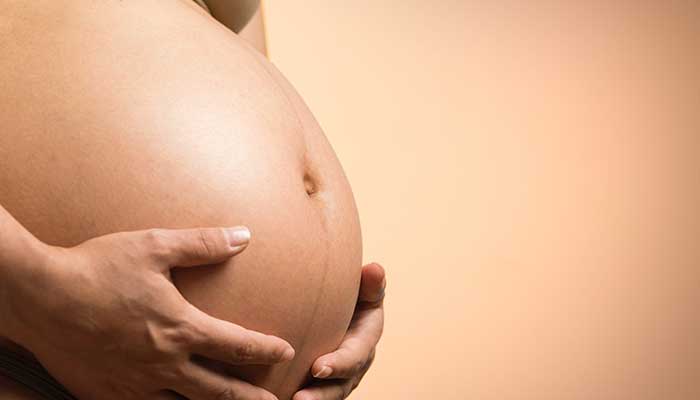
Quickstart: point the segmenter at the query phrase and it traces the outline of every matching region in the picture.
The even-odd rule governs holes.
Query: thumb
[[[361,302],[365,302],[374,303],[383,300],[386,284],[386,274],[384,268],[380,265],[376,263],[372,263],[364,266],[362,269],[360,291],[358,300]]]
[[[228,228],[205,228],[170,230],[156,230],[158,238],[156,242],[161,249],[156,249],[158,256],[162,256],[163,261],[172,267],[176,266],[183,267],[212,264],[222,262],[244,250],[249,243],[251,235],[247,227],[240,226]]]

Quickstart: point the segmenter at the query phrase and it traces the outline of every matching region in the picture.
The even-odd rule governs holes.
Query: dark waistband
[[[40,395],[47,400],[78,400],[72,395],[59,383],[35,360],[19,354],[10,350],[0,347],[0,374],[15,381]]]

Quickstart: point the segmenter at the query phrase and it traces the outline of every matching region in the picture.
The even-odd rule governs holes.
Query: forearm
[[[255,48],[260,52],[267,57],[267,46],[265,29],[264,12],[262,4],[261,4],[246,26],[239,32],[239,36],[250,43]]]
[[[12,310],[10,304],[15,292],[13,289],[23,280],[29,279],[34,270],[40,266],[42,250],[45,246],[29,232],[0,205],[0,337],[10,337],[12,328]]]
[[[33,252],[38,246],[38,240],[30,233],[17,221],[0,204],[0,266],[3,270],[2,275],[6,274],[6,270],[10,265],[19,263],[27,257],[31,257]]]
[[[204,0],[212,15],[219,21],[233,31],[239,33],[249,22],[259,7],[259,0]]]
[[[262,5],[259,0],[196,0],[208,9],[212,16],[252,45],[258,51],[267,56],[266,38],[264,25]]]

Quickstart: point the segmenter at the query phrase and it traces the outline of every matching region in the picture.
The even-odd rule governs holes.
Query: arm
[[[0,207],[0,334],[30,350],[58,381],[82,398],[133,400],[157,396],[169,389],[194,400],[215,398],[258,399],[274,399],[273,395],[234,377],[224,376],[209,370],[193,361],[194,354],[232,364],[271,364],[291,359],[295,354],[290,345],[281,339],[247,330],[237,325],[210,317],[187,302],[170,281],[170,269],[175,266],[186,267],[221,262],[242,251],[248,243],[249,233],[246,228],[174,230],[152,230],[108,235],[93,239],[73,248],[59,248],[43,244],[19,224],[4,208]]]
[[[30,278],[37,267],[44,264],[42,257],[44,253],[43,244],[37,240],[25,229],[0,205],[0,337],[11,337],[13,332],[11,313],[9,309],[9,290],[11,286],[16,285],[24,279]]]
[[[267,46],[263,6],[261,5],[257,10],[248,23],[239,33],[239,36],[250,43],[255,48],[260,52],[267,57]]]
[[[205,0],[206,5],[213,16],[223,24],[235,32],[238,33],[245,27],[259,8],[259,0]]]
[[[213,17],[251,44],[254,48],[263,54],[267,56],[266,40],[262,6],[259,0],[206,0],[206,4]]]

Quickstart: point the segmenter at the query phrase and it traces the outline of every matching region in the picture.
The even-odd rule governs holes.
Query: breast
[[[175,228],[245,224],[253,233],[252,243],[243,254],[222,265],[176,272],[173,280],[188,300],[210,314],[288,340],[298,352],[294,361],[269,368],[239,368],[234,372],[272,391],[282,399],[289,398],[307,377],[311,363],[318,356],[337,347],[349,324],[357,293],[361,260],[361,242],[358,218],[350,187],[329,143],[296,92],[270,63],[188,2],[173,2],[166,6],[133,2],[107,3],[79,9],[63,2],[47,1],[44,7],[17,6],[1,17],[0,49],[11,56],[0,59],[0,125],[5,128],[0,140],[0,202],[38,238],[55,245],[72,246],[94,236],[119,231],[158,227]]]

